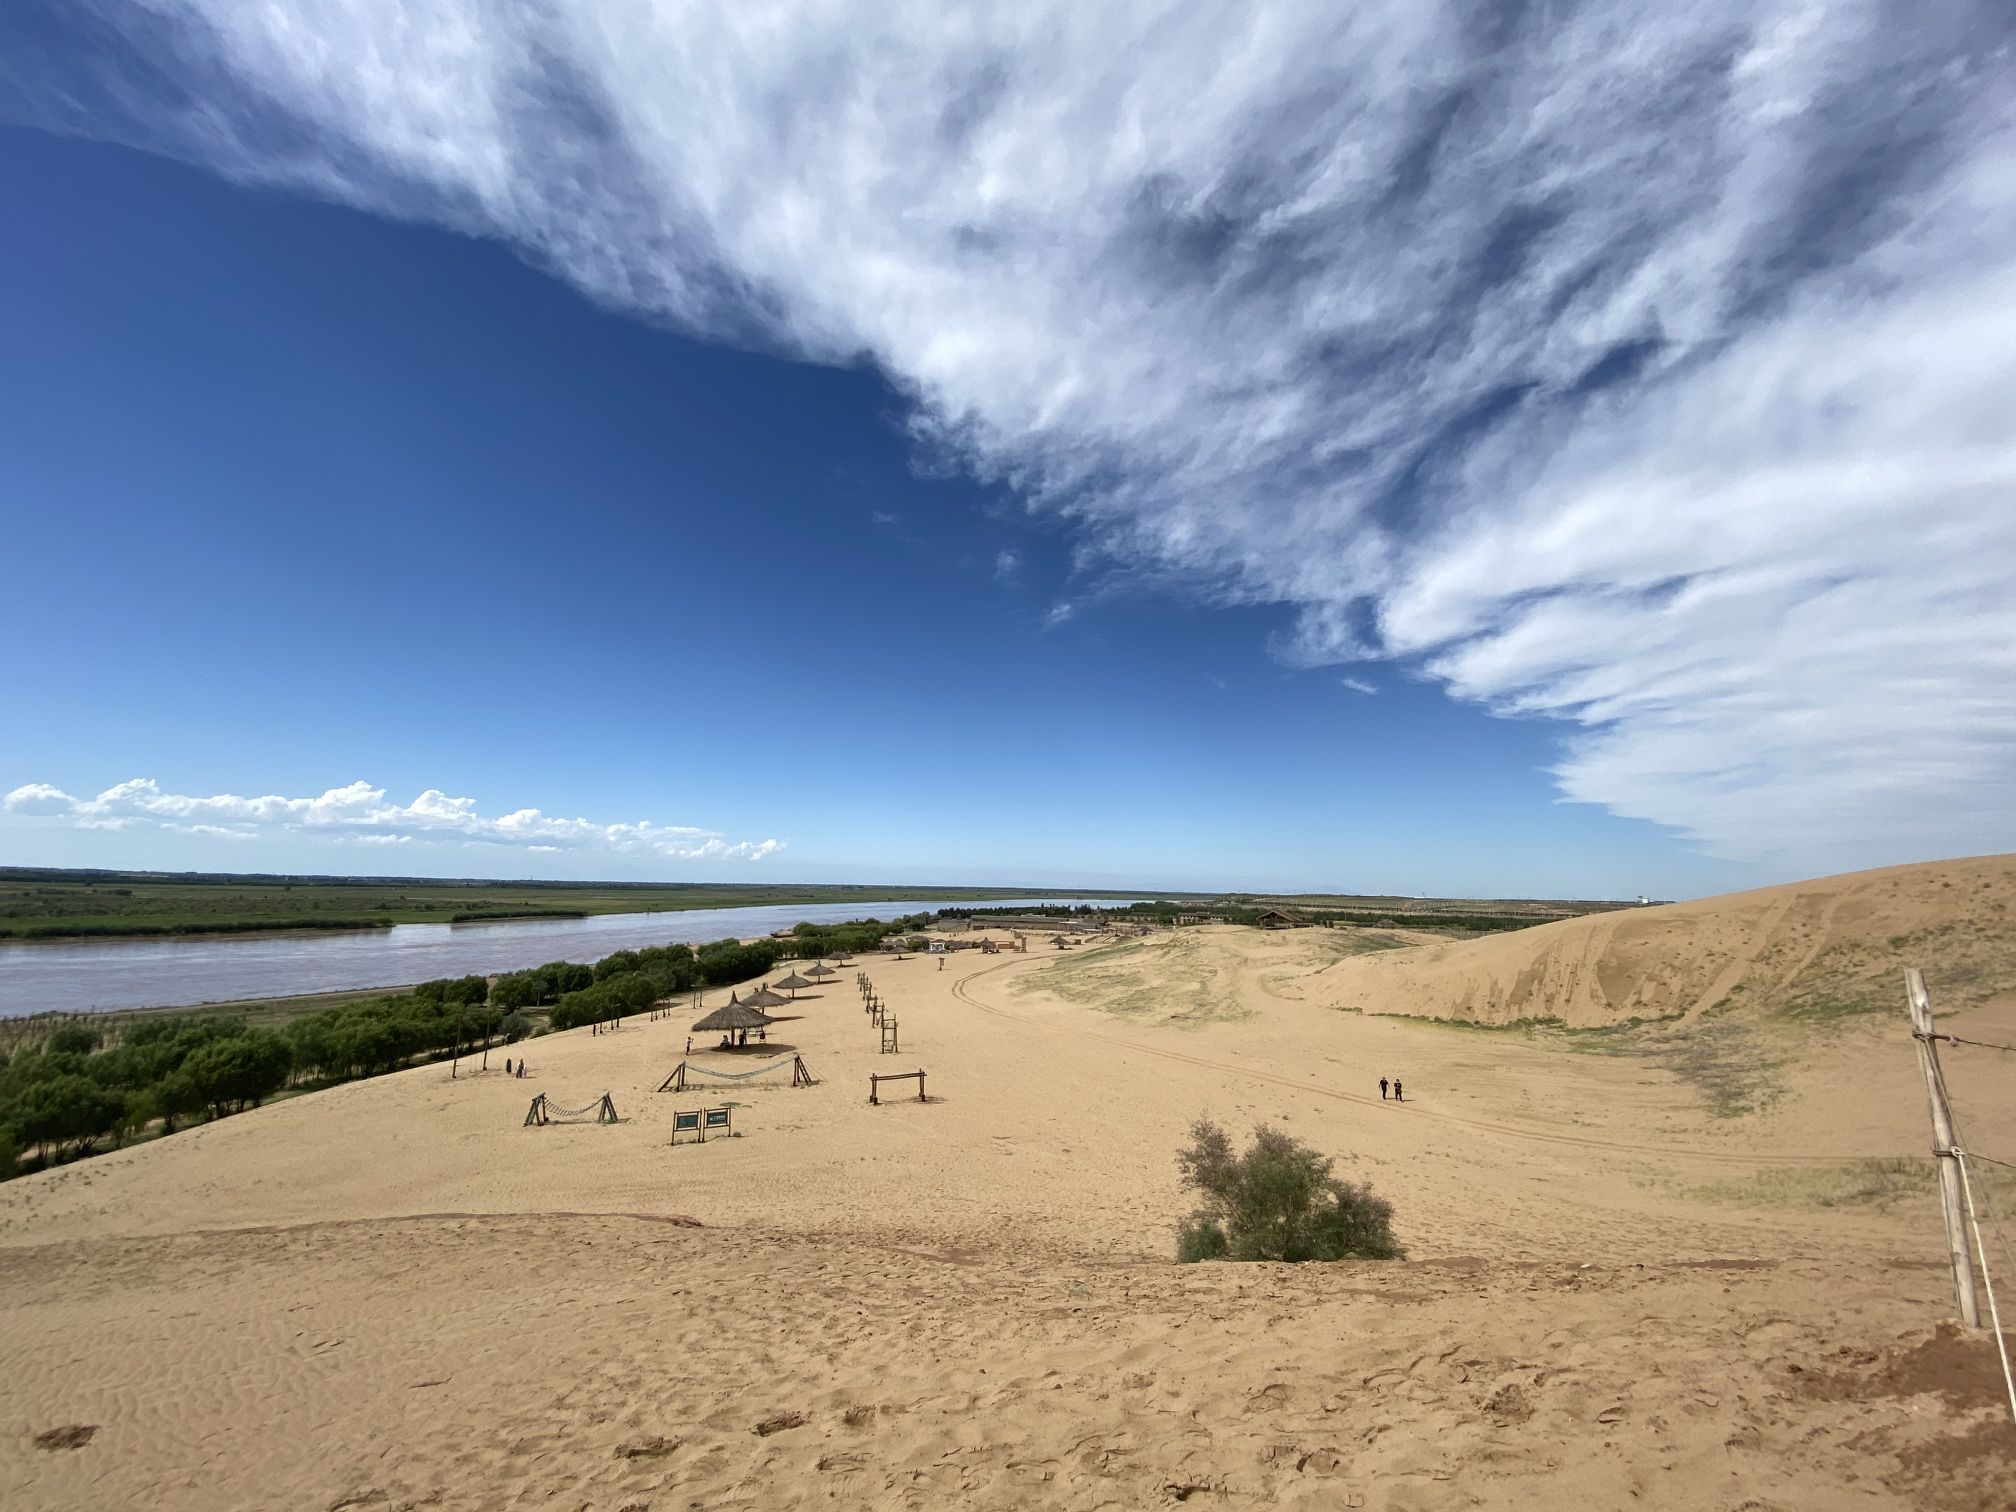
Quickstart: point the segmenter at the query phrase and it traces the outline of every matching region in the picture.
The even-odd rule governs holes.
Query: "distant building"
[[[1309,927],[1311,921],[1295,911],[1279,907],[1271,907],[1261,912],[1256,921],[1259,927],[1266,929],[1275,929]]]
[[[1102,926],[1091,918],[1039,915],[990,915],[979,921],[981,928],[1002,928],[1012,931],[1093,933]]]

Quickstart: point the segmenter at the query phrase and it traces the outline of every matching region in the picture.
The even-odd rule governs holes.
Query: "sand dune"
[[[2004,1508],[2016,1455],[1983,1341],[1951,1335],[1910,1045],[1880,1016],[1787,1022],[1786,1093],[1767,1109],[1731,1117],[1683,1066],[1636,1055],[1578,1053],[1550,1034],[1494,1033],[1339,1011],[1337,980],[1358,971],[1443,973],[1442,946],[1339,958],[1378,939],[1211,928],[1090,951],[868,963],[901,1020],[906,1055],[883,1057],[848,985],[809,995],[781,1034],[822,1081],[733,1089],[738,1138],[670,1148],[672,1110],[703,1099],[653,1093],[684,1045],[683,1021],[535,1040],[530,1082],[430,1068],[329,1090],[0,1188],[0,1504],[10,1508],[343,1508],[1250,1507]],[[1389,1265],[1174,1267],[1175,1148],[1195,1116],[1284,1125],[1393,1199],[1410,1260]],[[1817,961],[1868,920],[1872,949],[1937,921],[1914,901],[1889,918],[1865,879],[1840,879]],[[1972,1143],[2016,1152],[2016,1093],[1969,1061],[1954,1066]],[[1789,941],[1750,896],[1686,907],[1697,931]],[[625,1122],[519,1127],[532,1092],[579,1104],[608,1089]],[[868,1072],[924,1066],[935,1100],[867,1105]],[[2016,1011],[1987,982],[1966,1021],[2016,1041]],[[1380,1074],[1404,1076],[1408,1105],[1380,1101]],[[2007,863],[1962,863],[1959,878],[2007,876]]]
[[[1340,961],[1310,993],[1333,1006],[1498,1024],[1546,1018],[1582,1028],[1733,1012],[1828,1017],[1895,1010],[1898,978],[1908,964],[1923,968],[1942,1004],[1965,1009],[2016,990],[2016,856],[1996,856],[1874,870],[1693,902],[1597,914],[1503,935]]]

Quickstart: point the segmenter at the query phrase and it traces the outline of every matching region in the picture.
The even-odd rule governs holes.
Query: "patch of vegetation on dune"
[[[1705,1200],[1741,1205],[1888,1210],[1900,1202],[1929,1202],[1936,1191],[1937,1178],[1930,1156],[1863,1159],[1830,1166],[1766,1168],[1746,1177],[1720,1181],[1692,1188],[1689,1194]]]
[[[1242,1005],[1221,956],[1192,935],[1177,935],[1121,942],[1064,955],[1021,977],[1013,986],[1018,993],[1045,992],[1071,1004],[1129,1019],[1189,1025],[1242,1020],[1252,1016]]]
[[[1945,1013],[1964,1010],[2016,985],[2016,937],[2001,910],[1991,905],[1985,913],[1948,918],[1921,928],[1878,938],[1873,933],[1840,940],[1820,951],[1777,993],[1776,1013],[1787,1020],[1806,1023],[1828,1023],[1874,1015],[1903,1014],[1901,970],[1914,964],[1925,972],[1936,1002]]]
[[[1617,1026],[1597,1031],[1562,1031],[1561,1043],[1578,1052],[1638,1058],[1674,1073],[1702,1096],[1712,1117],[1729,1120],[1764,1111],[1777,1102],[1785,1090],[1781,1073],[1791,1058],[1783,1048],[1751,1026],[1735,1019],[1707,1019],[1671,1028],[1663,1021],[1650,1021],[1636,1027]]]

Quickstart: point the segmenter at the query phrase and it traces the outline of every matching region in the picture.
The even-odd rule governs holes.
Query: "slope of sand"
[[[1965,1009],[2016,989],[2016,856],[2007,855],[1880,869],[1693,902],[1597,914],[1488,938],[1352,959],[1335,967],[1312,993],[1333,1006],[1498,1024],[1546,1018],[1581,1028],[1736,1011],[1830,1017],[1893,1009],[1903,967],[1919,965],[1943,1006]]]
[[[0,1507],[723,1508],[1014,1506],[1896,1508],[2003,1508],[2016,1452],[1983,1343],[1941,1331],[1949,1305],[1909,1041],[1868,1021],[1824,1040],[1770,1113],[1727,1118],[1680,1068],[1510,1036],[1339,1012],[1317,990],[1355,942],[1219,928],[1084,951],[865,963],[899,1017],[906,1054],[880,1057],[850,981],[809,996],[781,1031],[822,1081],[732,1090],[738,1137],[669,1148],[672,1111],[709,1099],[651,1092],[681,1055],[683,1019],[538,1039],[529,1082],[431,1067],[312,1095],[0,1188]],[[1172,1156],[1194,1117],[1282,1124],[1395,1201],[1406,1263],[1175,1267],[1168,1257],[1182,1200]],[[2016,1096],[1955,1062],[1972,1144],[2016,1151]],[[607,1088],[625,1122],[520,1127],[532,1091],[583,1104]],[[866,1104],[869,1072],[923,1066],[934,1100]],[[1969,1022],[2016,1042],[2016,1011],[1983,1004]],[[1379,1074],[1403,1075],[1408,1104],[1380,1101]]]

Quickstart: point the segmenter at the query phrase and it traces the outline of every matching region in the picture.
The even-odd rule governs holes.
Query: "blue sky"
[[[1702,8],[1604,51],[1604,11],[1483,31],[1426,7],[1341,27],[1319,6],[1034,25],[1002,18],[959,32],[842,7],[781,37],[741,8],[694,7],[677,29],[642,5],[302,4],[292,25],[221,3],[35,4],[0,20],[0,196],[0,503],[11,654],[0,663],[0,857],[22,864],[441,874],[1271,887],[1498,894],[1675,895],[2016,843],[2016,524],[2008,32],[1991,9],[1952,8],[1887,46],[1875,10],[1792,27],[1789,11]]]

